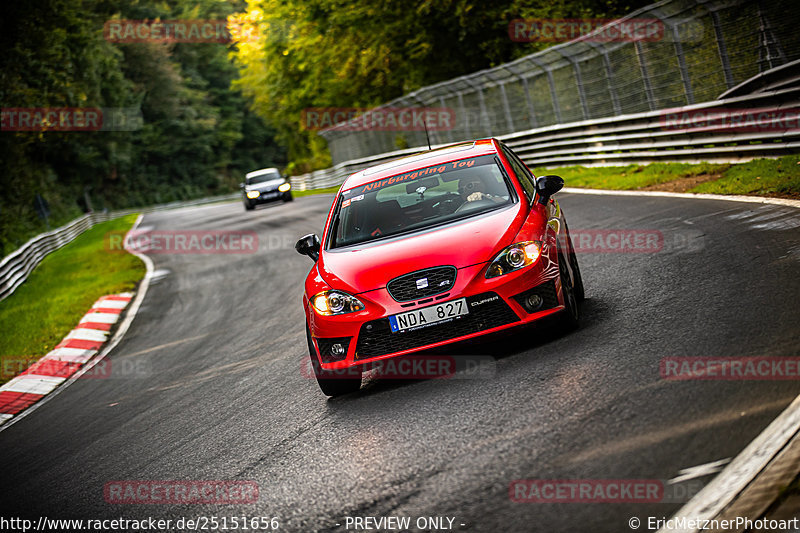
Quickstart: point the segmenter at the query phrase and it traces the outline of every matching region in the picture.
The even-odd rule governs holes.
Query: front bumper
[[[390,296],[385,287],[356,295],[366,306],[361,312],[335,316],[321,316],[307,304],[306,311],[313,340],[323,369],[330,370],[362,365],[376,361],[438,347],[489,334],[536,321],[563,310],[564,306],[557,263],[547,255],[543,255],[540,261],[530,267],[489,280],[485,279],[486,263],[459,269],[455,284],[450,291],[414,302],[397,302]],[[418,329],[395,333],[391,331],[388,317],[400,313],[458,299],[466,297],[469,313],[464,316]],[[526,299],[532,292],[540,296],[542,303],[534,310],[525,305]],[[329,348],[336,343],[345,348],[345,355],[333,355]]]

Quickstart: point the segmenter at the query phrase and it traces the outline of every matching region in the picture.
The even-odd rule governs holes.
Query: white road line
[[[146,273],[140,284],[137,292],[124,319],[120,324],[112,339],[108,342],[98,356],[90,361],[68,379],[63,384],[41,400],[0,426],[0,432],[5,431],[43,405],[50,401],[92,368],[109,354],[121,340],[135,317],[147,292],[154,268],[152,260],[147,256],[130,251],[145,263]],[[136,229],[144,217],[140,214],[130,231]]]
[[[709,520],[718,515],[764,468],[770,461],[800,429],[800,396],[798,396],[770,425],[747,446],[728,466],[676,513],[674,517],[686,517],[687,521],[692,519]],[[658,533],[679,531],[689,533],[695,533],[697,529],[669,529],[661,528]]]
[[[668,481],[668,484],[676,484],[688,480],[715,474],[722,470],[724,466],[730,462],[732,458],[726,458],[720,460],[683,469],[678,472],[679,475]]]
[[[152,276],[152,281],[155,282],[160,280],[169,275],[172,272],[168,269],[157,269],[159,270],[155,270]]]
[[[779,205],[800,208],[800,200],[752,196],[682,193],[677,193],[662,191],[638,191],[587,189],[566,187],[561,190],[566,193],[577,194],[604,195],[635,196],[642,196],[663,197],[719,200],[741,202]]]
[[[1,387],[0,391],[5,392],[14,392],[30,394],[38,394],[45,395],[54,389],[66,379],[62,377],[44,376],[29,374],[16,377]]]
[[[70,331],[70,333],[64,339],[74,339],[95,341],[104,342],[108,336],[109,332],[103,330],[99,330],[86,328],[77,328]]]
[[[88,313],[81,319],[80,323],[89,322],[103,323],[112,324],[116,322],[119,318],[119,314],[113,313],[100,313],[97,312],[93,313]]]

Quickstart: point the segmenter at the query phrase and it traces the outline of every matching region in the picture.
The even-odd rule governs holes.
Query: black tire
[[[571,267],[574,275],[574,283],[575,295],[578,302],[583,302],[585,299],[585,291],[581,273],[574,247],[566,220],[564,222],[567,238],[568,247],[567,251]]]
[[[578,302],[576,297],[574,281],[571,279],[565,258],[563,254],[559,252],[558,257],[560,277],[562,292],[565,308],[560,317],[561,324],[565,332],[575,330],[579,324],[579,313]]]
[[[570,236],[569,243],[569,259],[572,269],[574,277],[574,290],[576,299],[579,303],[585,301],[585,291],[581,273],[576,254]]]
[[[255,206],[253,205],[249,202],[245,201],[244,204],[245,210],[249,211],[254,209]]]
[[[289,192],[285,194],[283,199],[285,203],[286,202],[291,202],[293,201],[293,197],[291,192]]]
[[[321,368],[315,348],[313,344],[308,326],[306,327],[307,340],[312,369],[322,393],[331,397],[335,397],[355,392],[360,389],[362,378],[362,374],[360,370],[352,368],[336,372],[327,371]]]

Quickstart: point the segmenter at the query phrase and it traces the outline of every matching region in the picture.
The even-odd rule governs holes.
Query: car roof
[[[399,158],[388,162],[361,170],[349,176],[342,185],[341,190],[347,190],[388,177],[412,171],[416,169],[434,166],[454,160],[496,153],[496,149],[493,143],[493,139],[481,139],[472,141],[461,142]]]
[[[257,170],[247,173],[245,177],[247,179],[261,175],[266,174],[276,173],[281,174],[277,168],[265,168],[263,169]]]

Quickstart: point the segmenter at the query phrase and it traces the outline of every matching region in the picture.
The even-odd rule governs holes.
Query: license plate
[[[395,315],[389,317],[391,332],[395,333],[427,326],[441,322],[448,321],[468,314],[469,312],[465,297],[460,299],[446,302],[432,306],[402,313]]]
[[[275,192],[270,192],[268,193],[264,193],[261,195],[263,198],[267,198],[267,199],[276,197],[279,193]]]

